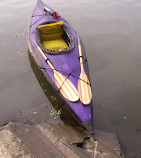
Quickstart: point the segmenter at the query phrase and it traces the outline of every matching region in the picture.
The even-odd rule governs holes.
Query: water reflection
[[[31,66],[34,73],[38,81],[44,92],[51,104],[55,109],[57,111],[61,111],[60,116],[61,120],[65,123],[66,123],[70,124],[74,126],[78,126],[79,125],[76,121],[72,116],[72,115],[67,109],[64,103],[58,95],[57,93],[59,92],[54,91],[50,84],[47,82],[43,76],[42,72],[41,71],[36,64],[30,54],[31,53],[28,53]]]

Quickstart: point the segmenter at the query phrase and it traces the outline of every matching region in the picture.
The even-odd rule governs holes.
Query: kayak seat
[[[68,45],[64,39],[62,35],[63,35],[63,30],[62,25],[63,27],[63,23],[62,21],[60,22],[52,23],[48,24],[40,25],[38,27],[41,40],[41,41],[43,45],[46,49],[55,50],[59,50],[68,48]]]

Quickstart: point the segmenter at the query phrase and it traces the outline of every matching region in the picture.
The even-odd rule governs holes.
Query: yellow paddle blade
[[[92,98],[92,93],[90,84],[88,78],[83,70],[82,72],[81,70],[81,73],[78,80],[78,90],[80,98],[80,101],[85,105],[87,105],[91,102]]]
[[[79,96],[78,92],[75,87],[72,83],[71,81],[61,74],[59,72],[55,71],[54,72],[54,76],[55,82],[59,90],[64,97],[68,100],[72,102],[75,102],[79,100]]]

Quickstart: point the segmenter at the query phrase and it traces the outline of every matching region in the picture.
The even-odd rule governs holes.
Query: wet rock
[[[39,107],[39,109],[36,108],[26,113],[19,109],[18,110],[18,118],[17,122],[11,122],[0,128],[0,158],[58,158],[94,158],[94,151],[95,145],[94,138],[88,134],[86,130],[77,124],[72,126],[72,125],[65,123],[59,118],[55,120],[50,115],[50,113]],[[114,133],[108,133],[96,130],[96,137],[98,141],[98,147],[96,151],[96,158],[123,158],[120,148],[120,146]],[[36,111],[36,115],[32,113]],[[48,109],[49,111],[49,106]]]
[[[11,158],[16,157],[14,158],[18,157],[22,158],[27,157],[25,158],[30,158],[32,157],[26,149],[22,146],[21,141],[19,138],[15,137],[13,133],[9,130],[9,127],[13,124],[8,124],[7,126],[1,129],[0,130],[0,157],[3,158]]]
[[[50,158],[54,157],[59,158],[84,158],[86,157],[93,158],[94,147],[94,143],[91,137],[87,135],[87,132],[83,131],[84,132],[75,129],[72,127],[68,125],[58,124],[48,124],[44,122],[43,122],[39,124],[30,124],[12,122],[0,129],[0,157],[3,158],[11,158],[15,157],[26,158],[34,158],[32,157],[39,158]],[[115,134],[98,131],[96,131],[98,142],[97,154],[96,158],[121,158],[123,157],[120,150],[120,147],[116,138]]]

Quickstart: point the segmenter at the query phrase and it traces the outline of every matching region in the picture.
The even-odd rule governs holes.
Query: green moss
[[[61,113],[61,109],[57,111],[56,112],[53,108],[50,113],[51,116],[55,119],[60,118]]]
[[[47,108],[48,106],[48,105],[44,103],[43,102],[42,107]]]

